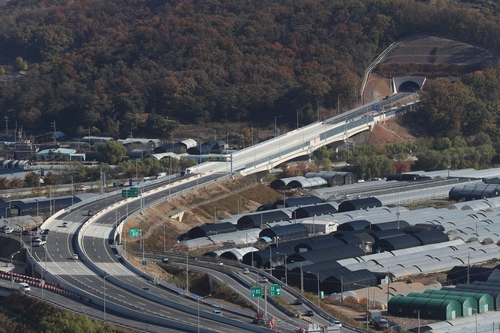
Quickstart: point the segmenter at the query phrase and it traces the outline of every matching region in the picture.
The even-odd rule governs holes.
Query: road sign
[[[258,286],[254,287],[251,287],[250,290],[250,296],[253,298],[261,298],[262,296],[262,287]]]
[[[279,285],[271,285],[270,288],[270,296],[281,296],[281,286]]]
[[[216,162],[226,162],[227,160],[227,158],[223,156],[210,156],[209,159],[209,161]]]
[[[134,187],[131,187],[131,188],[127,190],[127,189],[122,190],[122,197],[125,198],[134,197],[138,197],[138,189]]]
[[[378,105],[373,105],[372,108],[372,110],[377,111],[379,111],[380,110],[380,106]]]
[[[139,237],[140,235],[140,229],[130,229],[129,234],[131,238]]]
[[[146,260],[143,260],[142,263],[143,266],[146,266],[147,263]]]

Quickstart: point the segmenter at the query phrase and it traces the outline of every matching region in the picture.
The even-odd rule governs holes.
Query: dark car
[[[92,210],[88,210],[87,212],[87,216],[93,216],[94,215],[94,211]]]
[[[301,299],[295,299],[293,304],[296,305],[302,305],[303,303]]]
[[[50,231],[49,229],[45,229],[43,230],[42,230],[40,234],[43,235],[48,235]]]
[[[306,316],[313,316],[314,314],[315,313],[311,310],[306,310],[305,315]]]
[[[31,234],[32,233],[28,230],[23,230],[22,233],[23,236],[30,236]]]
[[[169,263],[169,258],[165,257],[163,258],[162,259],[162,263]]]

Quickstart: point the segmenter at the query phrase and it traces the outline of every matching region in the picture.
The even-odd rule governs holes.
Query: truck
[[[163,178],[167,176],[167,173],[165,172],[160,172],[162,173],[158,173],[156,178],[159,179]]]
[[[373,317],[371,320],[372,323],[375,329],[380,330],[382,330],[389,327],[389,322],[385,319],[381,317]]]
[[[129,178],[129,186],[135,186],[139,184],[138,182],[131,178],[130,180]]]

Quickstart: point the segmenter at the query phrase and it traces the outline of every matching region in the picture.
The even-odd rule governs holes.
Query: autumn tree
[[[98,150],[101,154],[101,161],[108,164],[112,165],[116,165],[120,161],[126,156],[126,148],[121,143],[114,141],[109,141],[105,143],[98,146]]]

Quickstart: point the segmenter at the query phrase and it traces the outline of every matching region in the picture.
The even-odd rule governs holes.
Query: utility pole
[[[54,119],[51,123],[51,125],[53,126],[54,138],[53,136],[54,142],[55,145],[56,141],[56,122]]]
[[[4,117],[6,123],[6,127],[5,134],[8,135],[8,121],[9,117],[7,115],[5,116]]]

